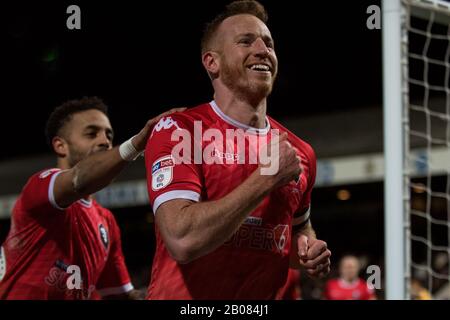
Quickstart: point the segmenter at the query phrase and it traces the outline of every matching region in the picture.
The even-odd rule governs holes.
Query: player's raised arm
[[[54,180],[54,201],[60,207],[65,208],[75,201],[98,191],[110,184],[126,165],[129,161],[133,160],[143,152],[153,126],[161,117],[171,113],[182,111],[186,108],[171,109],[171,110],[149,120],[139,133],[119,146],[112,148],[113,131],[106,115],[96,110],[90,110],[81,114],[74,114],[71,125],[72,129],[71,135],[76,135],[80,145],[79,150],[68,144],[72,136],[64,136],[64,132],[52,138],[52,145],[59,158],[59,166],[63,169]],[[81,158],[87,152],[89,156]]]

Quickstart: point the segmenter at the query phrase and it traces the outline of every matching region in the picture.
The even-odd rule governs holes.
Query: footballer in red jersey
[[[274,298],[273,293],[284,284],[288,271],[291,242],[291,224],[300,225],[308,220],[311,192],[315,177],[316,161],[313,151],[310,146],[269,117],[267,117],[267,127],[262,129],[251,128],[226,116],[213,101],[176,115],[163,118],[155,127],[146,150],[154,150],[146,155],[150,200],[157,217],[159,207],[164,203],[176,199],[184,199],[195,202],[221,199],[237,187],[257,169],[259,163],[239,162],[238,157],[252,154],[248,149],[256,146],[246,143],[246,152],[225,152],[226,148],[217,143],[211,148],[211,159],[218,163],[207,164],[207,159],[201,164],[195,164],[195,159],[177,165],[172,151],[179,142],[171,140],[171,135],[181,129],[186,129],[194,138],[195,132],[190,124],[201,123],[203,134],[216,130],[225,137],[227,130],[241,129],[247,142],[253,136],[260,139],[267,138],[271,129],[277,129],[288,133],[288,139],[297,150],[301,160],[303,171],[297,182],[293,181],[273,191],[246,217],[241,226],[231,238],[213,252],[185,265],[177,263],[169,254],[159,231],[157,230],[157,252],[154,258],[150,297],[167,298],[265,298]],[[237,150],[237,139],[225,141],[236,145],[230,150]],[[209,143],[205,141],[201,147],[201,153],[208,148]],[[220,277],[215,277],[220,270]],[[294,213],[298,213],[294,221]]]
[[[96,290],[99,294],[121,294],[133,289],[122,253],[119,229],[110,211],[102,207],[93,199],[80,199],[64,209],[59,207],[53,197],[54,182],[61,170],[57,169],[49,169],[33,175],[24,188],[13,210],[10,233],[2,246],[7,262],[5,275],[0,283],[0,299],[90,299]],[[67,287],[70,274],[67,269],[72,265],[78,266],[83,285],[79,289]]]
[[[373,288],[370,287],[368,283],[358,276],[361,268],[360,263],[357,257],[352,255],[348,255],[341,258],[339,265],[339,278],[328,280],[325,286],[324,295],[325,299],[332,300],[375,300],[376,296]]]
[[[48,121],[46,130],[48,140],[57,156],[57,168],[44,170],[33,175],[24,187],[13,209],[10,233],[1,247],[0,299],[58,299],[62,300],[77,299],[95,299],[101,296],[111,298],[138,298],[138,292],[133,289],[125,263],[121,247],[120,231],[111,212],[98,204],[90,195],[106,186],[125,166],[128,161],[134,158],[144,149],[151,127],[158,119],[151,119],[137,136],[117,147],[112,147],[113,132],[107,114],[107,108],[100,99],[94,97],[69,101],[54,110]]]
[[[316,158],[310,146],[266,114],[267,102],[277,71],[277,61],[270,32],[267,27],[265,9],[256,0],[234,1],[208,25],[202,40],[202,62],[210,77],[214,88],[214,100],[178,114],[163,118],[155,125],[146,148],[146,165],[149,196],[155,216],[157,245],[148,292],[148,299],[277,299],[281,288],[286,282],[289,266],[297,268],[303,267],[309,276],[325,276],[329,271],[330,253],[325,242],[317,239],[309,218],[311,193],[314,184],[316,171]]]

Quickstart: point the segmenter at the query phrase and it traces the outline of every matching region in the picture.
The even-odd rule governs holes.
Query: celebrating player
[[[134,159],[144,150],[152,125],[158,121],[159,117],[149,120],[139,133],[118,147],[112,147],[113,131],[107,115],[107,106],[99,99],[95,97],[69,101],[56,108],[48,119],[46,130],[47,139],[57,157],[57,167],[39,172],[32,176],[24,187],[13,209],[11,227],[8,237],[0,248],[0,259],[3,267],[0,276],[0,299],[92,299],[98,294],[110,298],[137,298],[136,292],[131,284],[121,247],[120,231],[111,212],[98,204],[90,195],[105,187],[118,175],[128,162]]]
[[[155,127],[147,145],[146,159],[148,190],[156,221],[157,246],[148,293],[148,299],[279,299],[279,291],[286,281],[289,265],[297,268],[304,267],[306,273],[314,277],[325,276],[330,270],[330,253],[325,242],[317,239],[309,218],[311,193],[315,179],[316,161],[312,148],[273,119],[266,116],[267,98],[271,91],[277,72],[277,59],[271,34],[266,25],[267,15],[262,5],[255,0],[234,1],[207,26],[202,41],[202,62],[212,82],[215,100],[161,120]],[[263,149],[272,150],[270,157],[278,166],[278,171],[267,175],[268,163],[248,161],[255,152],[261,154]],[[230,133],[244,132],[245,142],[267,140],[267,144],[250,142],[238,151],[226,151],[239,149],[238,139],[228,138],[220,141]]]

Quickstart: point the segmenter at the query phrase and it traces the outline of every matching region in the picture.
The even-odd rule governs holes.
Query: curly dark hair
[[[226,6],[225,10],[217,15],[212,21],[207,24],[204,30],[201,42],[201,50],[202,54],[210,49],[211,40],[213,39],[218,28],[223,21],[229,17],[241,14],[249,14],[255,16],[265,23],[267,23],[268,19],[268,14],[266,10],[262,4],[255,0],[238,0],[232,2]]]
[[[64,127],[72,118],[73,114],[84,111],[93,109],[98,110],[102,112],[108,117],[108,108],[106,104],[99,98],[94,96],[95,97],[84,97],[80,99],[70,100],[65,102],[56,108],[50,115],[47,121],[45,130],[46,138],[48,145],[52,148],[52,141],[54,137],[60,135],[61,131]]]

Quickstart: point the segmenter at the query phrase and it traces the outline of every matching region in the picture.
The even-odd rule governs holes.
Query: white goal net
[[[433,299],[450,299],[450,116],[450,3],[445,1],[403,0],[401,4],[401,60],[403,116],[404,186],[404,228],[405,244],[404,248],[405,268],[405,299],[416,299],[424,297],[428,292]]]

